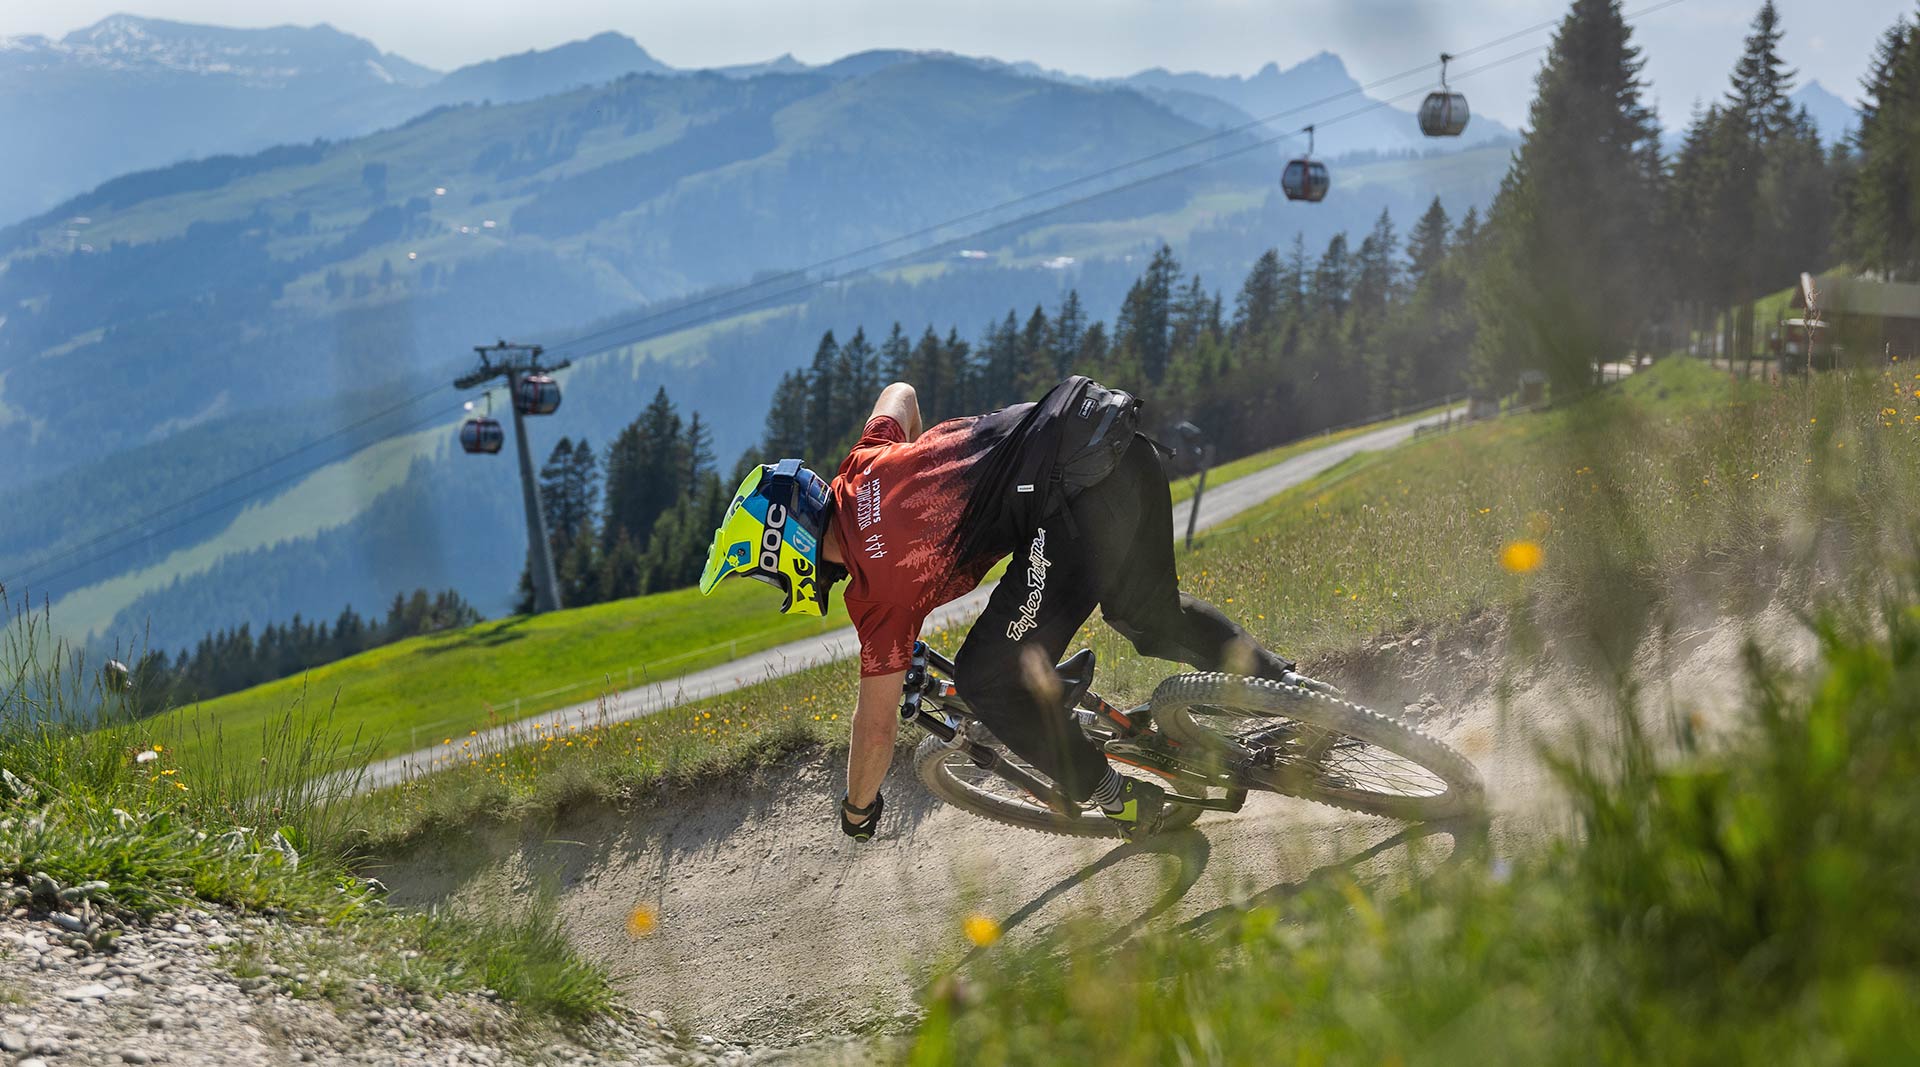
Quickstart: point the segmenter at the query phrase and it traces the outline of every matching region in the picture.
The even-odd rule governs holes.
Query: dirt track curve
[[[1417,633],[1385,638],[1329,667],[1329,676],[1412,718],[1474,759],[1487,778],[1494,819],[1480,826],[1416,828],[1283,798],[1255,796],[1238,815],[1208,814],[1189,830],[1141,846],[1055,837],[993,824],[932,801],[900,758],[884,790],[890,801],[881,837],[859,846],[840,836],[830,810],[843,785],[840,756],[815,751],[794,757],[740,781],[658,797],[630,811],[590,808],[549,823],[480,832],[470,849],[436,844],[382,872],[399,904],[515,899],[553,890],[576,944],[614,969],[636,1008],[665,1011],[691,1028],[757,1044],[806,1045],[812,1037],[901,1028],[913,1018],[917,996],[930,981],[967,963],[960,917],[976,911],[1000,922],[1010,943],[1039,935],[1069,915],[1094,917],[1116,945],[1147,923],[1203,926],[1256,901],[1286,897],[1311,879],[1346,874],[1366,883],[1439,862],[1485,862],[1558,825],[1535,745],[1566,740],[1577,722],[1605,723],[1605,700],[1566,669],[1547,667],[1496,677],[1505,638],[1497,619],[1466,620],[1441,641]],[[1751,627],[1703,625],[1669,651],[1671,690],[1654,689],[1657,701],[1714,719],[1736,691],[1740,648],[1750,632],[1799,659],[1809,645],[1786,612],[1772,611]],[[657,928],[645,938],[630,937],[626,921],[641,906],[657,914]],[[1495,696],[1497,682],[1512,688],[1504,706]]]

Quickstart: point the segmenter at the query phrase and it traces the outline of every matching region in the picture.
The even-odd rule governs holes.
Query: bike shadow
[[[1488,823],[1484,816],[1410,824],[1398,832],[1338,861],[1322,865],[1297,878],[1281,881],[1244,899],[1229,902],[1189,918],[1175,928],[1179,933],[1206,934],[1222,930],[1252,910],[1281,904],[1335,878],[1351,878],[1358,869],[1385,853],[1426,839],[1443,836],[1451,840],[1451,849],[1445,858],[1422,872],[1423,877],[1486,855]],[[1125,930],[1124,935],[1102,947],[1112,948],[1126,943],[1138,930]]]
[[[1153,854],[1177,859],[1179,867],[1147,909],[1119,924],[1090,946],[1099,953],[1109,953],[1122,947],[1182,901],[1203,876],[1213,855],[1213,843],[1201,830],[1190,828],[1144,841],[1122,844],[1048,887],[1000,921],[1002,935],[1019,928],[1058,899],[1129,859]],[[1335,878],[1351,878],[1356,871],[1389,851],[1443,835],[1451,840],[1451,850],[1444,859],[1424,869],[1426,874],[1485,855],[1488,825],[1484,817],[1414,824],[1338,860],[1315,867],[1303,875],[1281,881],[1244,898],[1225,903],[1180,922],[1176,931],[1201,935],[1220,932],[1249,911],[1282,903]],[[951,967],[925,984],[923,994],[991,949],[981,945],[968,952]]]

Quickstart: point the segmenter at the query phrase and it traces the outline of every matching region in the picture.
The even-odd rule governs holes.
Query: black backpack
[[[1108,388],[1078,374],[1059,383],[1020,416],[1020,422],[979,461],[971,473],[968,501],[954,534],[960,560],[969,560],[984,554],[1001,555],[1012,550],[1028,532],[1065,509],[1079,493],[1109,476],[1136,435],[1142,401],[1128,392]]]

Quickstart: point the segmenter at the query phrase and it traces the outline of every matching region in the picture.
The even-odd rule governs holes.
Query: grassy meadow
[[[7,601],[0,645],[0,903],[85,911],[68,945],[80,953],[106,952],[126,924],[209,903],[325,928],[335,936],[274,952],[254,944],[240,965],[303,961],[297,954],[324,944],[330,966],[289,968],[321,976],[288,992],[354,1006],[356,981],[370,976],[411,992],[494,993],[523,1009],[530,1025],[562,1024],[595,1016],[615,1003],[609,978],[573,954],[551,909],[457,917],[403,912],[386,907],[380,887],[358,875],[369,803],[354,794],[354,780],[324,774],[331,767],[363,765],[368,752],[324,717],[287,716],[263,731],[258,742],[182,753],[155,737],[151,721],[130,721],[120,714],[121,699],[52,636],[49,618]]]
[[[154,722],[155,733],[187,752],[212,744],[215,735],[250,737],[296,709],[331,710],[362,733],[376,758],[406,752],[497,723],[591,700],[599,692],[681,675],[847,623],[839,604],[826,620],[784,616],[769,607],[762,586],[737,581],[723,586],[707,599],[691,588],[536,616],[511,617],[383,646],[297,675],[171,712]]]
[[[972,969],[936,983],[909,1063],[919,1067],[953,1064],[1592,1063],[1908,1063],[1920,1041],[1920,940],[1909,917],[1919,901],[1920,807],[1909,784],[1920,767],[1920,725],[1910,697],[1920,679],[1920,587],[1911,582],[1877,611],[1825,616],[1823,662],[1812,678],[1791,678],[1756,660],[1746,727],[1725,744],[1699,748],[1684,735],[1651,737],[1623,710],[1617,749],[1565,753],[1554,770],[1572,801],[1577,830],[1540,854],[1513,859],[1488,855],[1469,828],[1449,827],[1409,847],[1447,858],[1425,877],[1386,886],[1360,881],[1338,866],[1178,927],[1140,931],[1117,947],[1109,925],[1080,921],[1044,942],[983,952]],[[998,939],[990,918],[954,930],[982,947]]]

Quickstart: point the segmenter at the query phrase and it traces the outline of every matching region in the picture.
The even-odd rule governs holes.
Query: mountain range
[[[461,395],[447,385],[471,360],[469,346],[502,337],[539,340],[574,358],[562,415],[530,426],[539,456],[563,433],[606,444],[659,387],[704,416],[724,464],[754,441],[779,376],[807,359],[823,330],[952,329],[971,339],[1013,307],[1051,306],[1076,287],[1091,314],[1109,317],[1155,247],[1171,242],[1186,267],[1229,294],[1258,252],[1302,234],[1314,249],[1390,210],[1403,228],[1438,195],[1456,216],[1490,198],[1508,159],[1504,146],[1337,166],[1336,196],[1310,208],[1284,201],[1275,184],[1280,152],[1209,130],[1140,90],[1033,77],[997,64],[912,54],[867,57],[832,72],[643,74],[519,102],[445,106],[370,135],[199,159],[117,177],[0,233],[0,455],[1,582],[54,600],[54,614],[75,634],[176,646],[210,628],[385,602],[395,587],[453,586],[491,612],[502,610],[521,553],[512,462],[465,458],[449,442]],[[936,220],[969,215],[970,222],[890,244]],[[781,274],[834,256],[831,269]],[[755,277],[768,283],[746,295],[732,288]]]
[[[505,56],[441,73],[381,50],[371,42],[327,26],[236,29],[116,15],[55,40],[40,36],[0,37],[0,149],[13,164],[8,183],[0,184],[0,225],[36,213],[117,175],[210,155],[251,153],[270,146],[351,137],[394,126],[439,107],[478,102],[512,103],[605,83],[630,75],[693,76],[661,62],[629,37],[610,32],[551,48]],[[1331,96],[1342,97],[1327,115],[1353,109],[1360,88],[1337,57],[1324,52],[1283,71],[1272,63],[1249,78],[1148,70],[1127,78],[1101,81],[1021,63],[934,52],[878,49],[814,67],[786,55],[771,61],[710,71],[732,79],[807,72],[835,79],[866,77],[888,66],[936,58],[1066,84],[1133,88],[1182,117],[1209,128],[1237,126]],[[1406,110],[1384,107],[1328,129],[1319,142],[1323,153],[1425,149]],[[1507,137],[1513,132],[1482,116],[1455,148]],[[1297,128],[1316,116],[1303,112],[1285,115],[1284,128]]]

